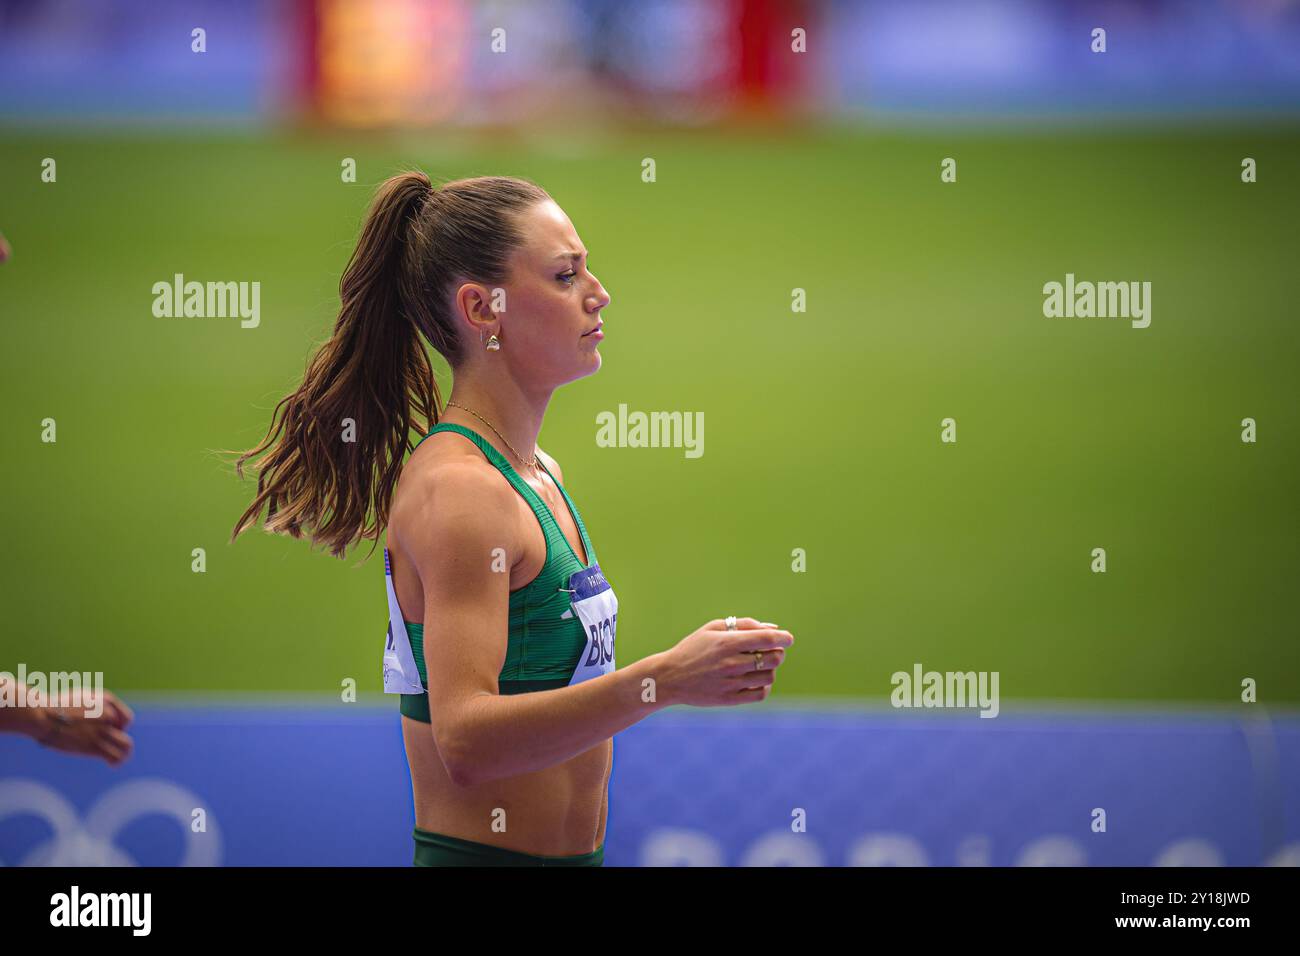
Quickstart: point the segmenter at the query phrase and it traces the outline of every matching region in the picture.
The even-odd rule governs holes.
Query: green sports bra
[[[579,512],[561,484],[555,481],[578,529],[589,563],[584,566],[556,521],[550,509],[497,449],[472,429],[456,424],[446,423],[435,425],[422,441],[439,432],[453,431],[473,441],[530,506],[546,538],[546,560],[535,580],[510,594],[507,651],[498,679],[499,694],[506,695],[557,688],[569,685],[589,643],[582,622],[571,612],[570,580],[574,574],[596,566],[596,553]],[[423,624],[403,622],[422,687],[428,687],[423,644]],[[430,720],[427,690],[419,694],[401,694],[400,713],[427,724]],[[397,627],[399,622],[391,620],[390,627]]]

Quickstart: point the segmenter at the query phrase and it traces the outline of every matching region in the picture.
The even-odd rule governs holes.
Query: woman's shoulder
[[[460,447],[462,443],[437,441],[437,435],[420,444],[402,468],[393,497],[389,518],[389,529],[401,536],[402,528],[420,525],[427,527],[451,516],[473,512],[488,516],[493,523],[508,529],[514,527],[517,515],[511,499],[516,494],[497,469],[474,446]]]

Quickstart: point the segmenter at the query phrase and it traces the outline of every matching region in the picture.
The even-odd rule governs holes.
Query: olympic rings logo
[[[81,820],[75,808],[53,788],[33,780],[15,779],[0,781],[0,821],[17,816],[35,816],[47,822],[53,831],[51,838],[35,846],[16,864],[0,858],[0,866],[138,866],[138,862],[114,842],[126,825],[146,816],[161,815],[177,822],[185,839],[179,866],[219,866],[222,854],[222,834],[211,814],[205,811],[203,832],[196,832],[191,828],[192,813],[202,802],[190,791],[162,778],[143,778],[123,783],[105,792]]]

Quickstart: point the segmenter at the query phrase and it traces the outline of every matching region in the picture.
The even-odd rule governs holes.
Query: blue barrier
[[[816,711],[765,707],[734,711],[668,710],[617,736],[606,848],[606,865],[1245,865],[1300,864],[1300,720],[1161,713],[1063,714],[1004,712],[994,721],[963,713]],[[410,788],[396,709],[341,704],[332,708],[136,706],[135,755],[120,769],[46,750],[20,737],[0,736],[0,865],[408,865],[412,856]],[[1105,832],[1093,832],[1097,808],[1105,811]]]

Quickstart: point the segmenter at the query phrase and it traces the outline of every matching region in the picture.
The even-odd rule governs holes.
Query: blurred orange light
[[[461,0],[318,0],[319,30],[317,46],[318,76],[317,101],[325,119],[341,124],[363,126],[403,123],[433,123],[451,116],[461,99],[470,15]]]

